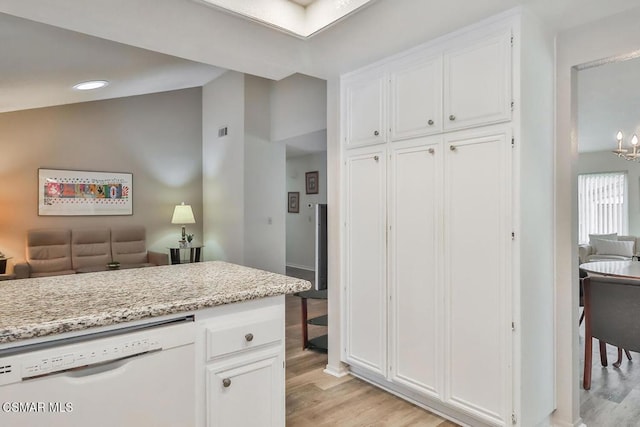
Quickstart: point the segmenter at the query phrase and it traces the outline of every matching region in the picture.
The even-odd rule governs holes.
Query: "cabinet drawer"
[[[244,350],[279,341],[283,339],[283,319],[279,317],[272,317],[258,321],[246,322],[231,324],[227,324],[220,327],[210,326],[206,328],[206,345],[207,349],[206,356],[208,360],[231,353]]]

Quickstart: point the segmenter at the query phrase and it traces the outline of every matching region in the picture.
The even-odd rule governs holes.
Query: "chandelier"
[[[640,153],[638,150],[638,138],[636,134],[634,134],[631,140],[631,150],[623,147],[623,135],[621,131],[619,131],[616,136],[617,142],[617,149],[613,150],[613,153],[620,157],[630,161],[640,161]]]

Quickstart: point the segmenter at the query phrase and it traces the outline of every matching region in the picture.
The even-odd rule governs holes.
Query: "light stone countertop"
[[[4,281],[0,282],[0,344],[121,323],[183,312],[191,312],[210,307],[237,302],[310,290],[311,285],[308,281],[219,261],[120,270],[81,274]]]

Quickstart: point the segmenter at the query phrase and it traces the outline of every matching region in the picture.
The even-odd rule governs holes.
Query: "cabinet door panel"
[[[348,147],[355,147],[386,142],[386,91],[387,85],[383,74],[378,74],[371,76],[366,76],[361,79],[347,83],[345,88],[347,119],[347,125],[346,134]]]
[[[273,350],[265,352],[250,352],[232,357],[221,363],[207,366],[207,423],[208,427],[284,426],[284,414],[285,408],[283,384],[284,380],[283,359],[281,353],[283,347],[279,346]]]
[[[439,166],[442,155],[440,137],[421,139],[422,145],[397,148],[392,151],[390,170],[390,263],[391,301],[391,325],[390,338],[392,351],[391,370],[392,379],[417,391],[435,396],[439,394],[440,352],[442,348],[439,331],[442,326],[438,316],[442,305],[437,284],[439,280],[440,249],[439,223],[442,217],[438,215],[441,184]]]
[[[347,187],[346,276],[346,312],[346,336],[347,362],[361,366],[384,375],[386,370],[386,253],[386,170],[386,152],[383,150],[353,153],[348,157],[346,167]]]
[[[390,75],[391,89],[391,139],[395,140],[438,133],[442,131],[442,56],[437,57],[404,63],[397,67]]]
[[[483,40],[465,48],[447,52],[444,56],[444,130],[461,129],[479,125],[495,123],[510,120],[511,114],[511,35],[510,31]]]
[[[445,228],[447,308],[447,347],[448,401],[491,422],[504,423],[510,397],[510,294],[507,279],[510,265],[509,246],[511,241],[510,210],[510,180],[508,134],[504,131],[493,135],[480,136],[469,133],[448,137],[445,146],[446,158]]]

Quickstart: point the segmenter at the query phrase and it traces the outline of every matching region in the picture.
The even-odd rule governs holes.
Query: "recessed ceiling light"
[[[96,80],[92,81],[88,81],[79,83],[73,86],[74,89],[79,90],[90,90],[102,88],[108,85],[109,83],[108,81],[102,80]]]

